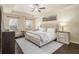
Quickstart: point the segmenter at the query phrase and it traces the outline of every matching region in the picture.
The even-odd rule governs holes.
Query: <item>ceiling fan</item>
[[[40,11],[46,8],[47,7],[41,7],[40,4],[34,4],[32,5],[33,9],[32,7],[32,12],[37,11],[38,12],[42,12]]]

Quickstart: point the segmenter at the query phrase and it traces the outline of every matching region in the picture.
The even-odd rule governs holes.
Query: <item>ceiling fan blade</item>
[[[38,10],[38,12],[41,12],[41,10]]]
[[[45,9],[45,7],[41,7],[38,9]]]

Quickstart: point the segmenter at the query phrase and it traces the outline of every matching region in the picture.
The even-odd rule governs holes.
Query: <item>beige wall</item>
[[[73,5],[71,6],[70,6],[60,10],[60,11],[57,12],[57,18],[58,22],[63,24],[64,28],[64,31],[66,31],[70,32],[70,41],[74,43],[78,43],[79,45],[79,5]],[[40,25],[42,22],[42,20],[38,18],[36,21],[36,27],[40,26]],[[53,13],[52,12],[52,14],[53,14]]]
[[[62,22],[64,26],[64,30],[70,32],[70,40],[71,42],[78,43],[79,45],[79,6],[78,5],[74,5],[69,7],[68,7],[62,10],[58,13],[58,20],[59,20],[61,24]]]
[[[42,22],[42,18],[38,17],[35,19],[35,29],[38,29],[38,26],[39,28]]]

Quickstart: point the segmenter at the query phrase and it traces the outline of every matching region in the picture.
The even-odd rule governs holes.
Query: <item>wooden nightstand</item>
[[[57,31],[57,41],[62,43],[69,44],[70,42],[70,33],[69,32]]]

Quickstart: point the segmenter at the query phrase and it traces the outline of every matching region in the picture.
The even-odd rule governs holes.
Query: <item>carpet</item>
[[[46,45],[41,48],[38,47],[32,43],[27,40],[24,39],[26,38],[19,38],[17,39],[16,40],[16,41],[22,50],[24,54],[52,54],[53,53],[62,46],[63,46],[63,44],[58,42],[54,41]]]

